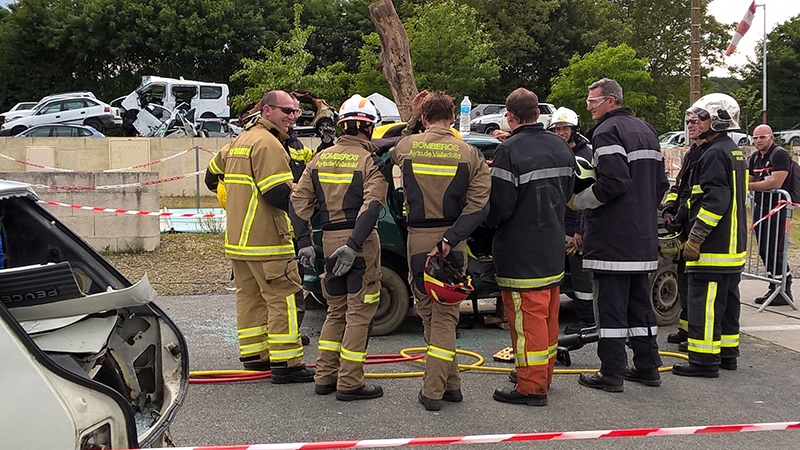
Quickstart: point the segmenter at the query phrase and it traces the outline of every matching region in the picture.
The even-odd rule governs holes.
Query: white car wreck
[[[169,428],[186,394],[188,383],[188,355],[184,338],[174,323],[151,301],[157,296],[146,277],[133,285],[105,259],[36,202],[36,194],[25,184],[0,180],[0,235],[3,253],[0,275],[0,358],[3,362],[0,379],[0,448],[63,449],[89,450],[117,448],[160,447],[170,445]]]

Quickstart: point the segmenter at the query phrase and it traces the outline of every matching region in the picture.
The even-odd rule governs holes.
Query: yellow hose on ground
[[[469,350],[457,349],[455,353],[472,357],[477,360],[471,364],[459,364],[460,371],[476,371],[502,373],[510,373],[512,368],[481,366],[485,360],[480,354]],[[193,371],[189,373],[190,377],[207,377],[233,375],[247,375],[257,372],[249,370],[210,370],[208,371]],[[388,378],[399,378],[422,377],[425,373],[421,371],[411,372],[371,373],[365,373],[365,378],[387,379]],[[576,368],[572,369],[562,368],[555,368],[554,374],[570,374],[593,373],[598,371],[598,369],[590,368]],[[409,358],[411,353],[423,353],[427,352],[427,347],[412,347],[402,349],[399,353],[402,357]],[[686,354],[666,351],[659,351],[660,356],[689,360]],[[661,372],[671,371],[673,366],[663,366],[658,369]],[[425,365],[425,359],[418,359],[414,361]]]

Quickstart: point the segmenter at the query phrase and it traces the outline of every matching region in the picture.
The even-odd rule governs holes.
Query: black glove
[[[310,270],[314,270],[315,266],[314,264],[316,256],[315,250],[313,246],[308,246],[300,249],[297,254],[300,264],[304,267]]]
[[[333,275],[339,277],[347,273],[351,268],[355,260],[357,253],[354,249],[346,245],[343,245],[333,252],[330,258],[337,258],[332,269]]]

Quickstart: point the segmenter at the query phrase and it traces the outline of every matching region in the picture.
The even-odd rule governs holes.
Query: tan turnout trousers
[[[287,260],[256,261],[248,260],[231,260],[236,288],[237,323],[240,352],[242,358],[257,356],[257,361],[276,363],[286,363],[288,367],[302,365],[303,348],[301,342],[294,294],[300,289],[291,280],[299,284],[300,280],[296,261],[289,261],[287,266]]]
[[[450,227],[439,227],[437,228],[409,228],[407,249],[410,270],[409,279],[416,301],[416,309],[422,319],[424,327],[424,338],[427,344],[427,350],[425,372],[423,379],[423,396],[435,400],[442,399],[445,391],[461,389],[461,381],[456,354],[456,327],[459,321],[460,311],[458,306],[443,305],[429,298],[424,288],[423,280],[424,266],[429,252],[441,241],[444,234]],[[464,267],[466,267],[466,243],[462,242],[450,250],[459,255]]]
[[[328,385],[337,383],[337,390],[355,390],[364,385],[364,366],[367,354],[366,349],[369,324],[373,318],[380,300],[380,281],[381,277],[380,244],[377,232],[373,230],[370,236],[363,242],[363,251],[358,254],[350,271],[341,277],[334,277],[331,272],[335,261],[329,258],[334,251],[346,243],[353,231],[349,230],[323,231],[323,247],[326,269],[322,279],[322,287],[328,306],[326,318],[320,333],[315,379],[315,385]]]

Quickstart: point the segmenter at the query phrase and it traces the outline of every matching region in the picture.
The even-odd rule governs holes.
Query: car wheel
[[[214,118],[218,117],[213,113],[207,111],[202,114],[201,114],[200,118]]]
[[[748,141],[746,137],[744,137],[740,139],[738,143],[739,146],[744,146],[748,145]]]
[[[484,133],[491,136],[494,131],[499,129],[499,126],[495,124],[490,124],[488,125],[487,125],[484,131]]]
[[[100,132],[104,132],[102,122],[96,119],[87,119],[84,123],[84,125],[91,127]]]
[[[651,294],[653,307],[659,327],[677,324],[681,309],[678,294],[677,274],[674,263],[660,267],[651,277]]]
[[[316,123],[315,128],[317,136],[321,136],[325,131],[330,130],[335,130],[333,120],[326,118],[322,118]]]
[[[408,310],[410,297],[407,285],[401,276],[393,269],[385,265],[381,267],[382,273],[380,295],[380,302],[374,317],[372,335],[377,336],[388,335],[397,329],[403,321]]]
[[[15,136],[20,133],[21,133],[27,129],[27,127],[23,126],[16,126],[12,128],[11,132],[11,136]]]

